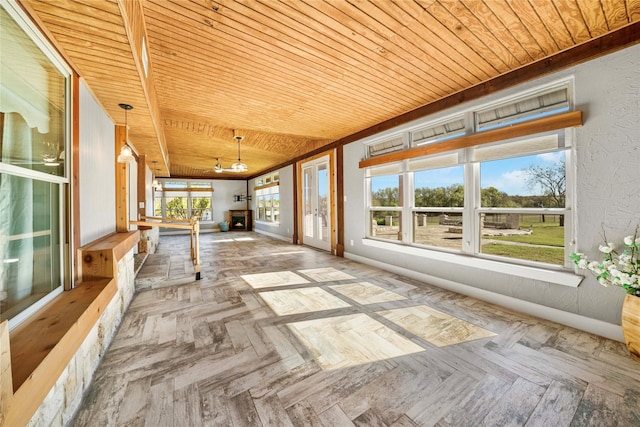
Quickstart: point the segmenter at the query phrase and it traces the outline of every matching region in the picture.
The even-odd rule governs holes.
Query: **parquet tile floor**
[[[201,235],[202,280],[195,282],[186,235],[161,237],[157,259],[141,270],[140,286],[98,370],[73,424],[79,426],[482,426],[640,426],[640,365],[630,358],[623,344],[519,313],[348,260],[253,233],[231,232]],[[154,272],[164,279],[152,281]]]

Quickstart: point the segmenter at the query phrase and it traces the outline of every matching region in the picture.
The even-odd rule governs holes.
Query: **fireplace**
[[[230,210],[230,222],[229,226],[230,230],[252,231],[252,210]]]

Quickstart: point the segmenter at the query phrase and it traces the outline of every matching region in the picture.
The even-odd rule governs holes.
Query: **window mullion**
[[[463,219],[463,252],[471,254],[475,254],[479,252],[479,241],[480,235],[479,230],[480,224],[479,217],[476,210],[480,207],[480,165],[477,163],[465,163],[464,175],[465,185],[464,184],[465,199]]]

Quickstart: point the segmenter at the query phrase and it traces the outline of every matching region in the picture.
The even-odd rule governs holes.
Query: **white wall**
[[[247,182],[243,180],[212,180],[214,191],[212,205],[212,220],[215,225],[224,220],[230,221],[229,210],[244,210],[248,207],[246,201],[238,202],[234,202],[234,195],[247,195]]]
[[[81,80],[79,102],[80,119],[79,128],[80,133],[79,152],[80,157],[79,186],[80,210],[80,240],[82,246],[98,238],[115,231],[116,216],[115,211],[115,170],[114,166],[115,152],[115,126],[96,101]]]
[[[292,241],[294,230],[294,220],[295,212],[293,211],[294,201],[294,183],[293,164],[278,170],[279,176],[280,217],[279,223],[273,223],[256,220],[254,230],[258,232],[288,241]],[[249,188],[252,195],[251,207],[254,213],[254,220],[257,213],[257,201],[254,189],[256,185],[256,179],[249,181]]]
[[[584,125],[576,130],[576,217],[576,249],[595,257],[603,225],[610,240],[620,241],[622,237],[633,232],[640,218],[640,44],[632,47],[546,77],[510,89],[459,107],[464,109],[566,77],[575,75],[575,94],[576,108],[584,112]],[[363,245],[365,226],[364,173],[357,165],[365,153],[360,141],[344,146],[345,220],[345,255],[382,263],[516,299],[618,325],[624,293],[621,289],[602,288],[589,274],[578,288],[554,284],[541,280],[529,279],[495,271],[480,270],[472,267],[427,259],[407,253],[400,256],[380,248]],[[427,118],[432,119],[453,113],[454,108]]]

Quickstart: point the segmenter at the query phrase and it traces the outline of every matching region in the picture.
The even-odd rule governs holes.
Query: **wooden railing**
[[[190,231],[190,253],[196,275],[195,280],[201,280],[199,244],[199,221],[195,216],[188,220],[172,218],[149,216],[139,216],[140,221],[130,221],[129,224],[145,227],[155,227],[179,229],[185,229]]]

